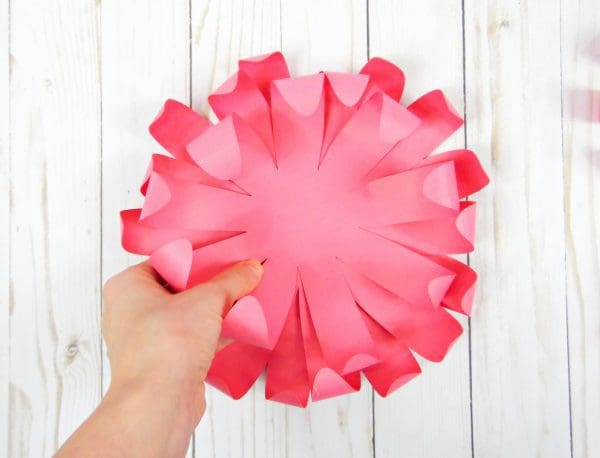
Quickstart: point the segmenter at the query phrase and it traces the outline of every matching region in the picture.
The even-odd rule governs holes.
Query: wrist
[[[204,387],[196,378],[168,371],[154,371],[150,373],[136,375],[132,377],[113,377],[103,403],[118,403],[137,413],[142,413],[143,416],[150,416],[160,423],[159,429],[168,433],[173,437],[189,437],[200,420],[205,410]]]

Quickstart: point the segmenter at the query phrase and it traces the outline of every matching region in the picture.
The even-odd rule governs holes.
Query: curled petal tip
[[[345,105],[349,107],[356,105],[363,95],[367,86],[369,79],[367,75],[358,75],[343,73],[331,72],[327,72],[326,77],[329,84],[338,99]]]
[[[167,99],[162,106],[150,125],[149,128],[150,133],[152,134],[154,129],[157,127],[157,122],[161,120],[162,118],[171,114],[173,109],[178,109],[176,108],[184,107],[184,105],[176,100],[172,99]]]
[[[222,332],[223,336],[233,338],[242,342],[263,348],[271,348],[274,344],[269,341],[269,336],[266,318],[262,307],[256,298],[252,296],[246,296],[237,301],[237,302],[226,315],[223,324]]]
[[[462,310],[465,315],[470,316],[471,314],[474,301],[475,291],[475,284],[473,284],[464,294],[461,300],[461,304]]]
[[[399,101],[401,97],[404,88],[405,80],[404,74],[400,68],[385,59],[378,57],[372,57],[359,72],[362,74],[367,74],[372,82],[394,100]]]
[[[459,199],[453,162],[446,162],[432,169],[425,178],[423,185],[423,194],[432,201],[442,206],[452,209],[458,210],[459,204]]]
[[[230,94],[235,90],[238,84],[239,76],[238,78],[238,73],[235,73],[216,89],[214,90],[212,94],[208,96],[208,100],[212,107],[212,100],[213,100],[220,95]]]
[[[457,229],[462,236],[470,243],[471,247],[471,252],[474,247],[473,243],[475,234],[475,223],[476,209],[475,202],[466,202],[459,214],[457,218],[455,223]]]
[[[428,285],[428,294],[432,305],[438,306],[455,278],[455,274],[437,277],[431,280]]]
[[[356,389],[352,386],[342,377],[330,368],[326,367],[320,369],[315,376],[313,382],[313,387],[311,392],[311,396],[314,401],[322,400],[328,398],[356,391]]]
[[[381,361],[371,355],[367,354],[358,354],[351,357],[345,364],[342,370],[342,374],[346,374],[354,372],[376,364]]]
[[[234,180],[239,176],[241,169],[240,147],[233,118],[231,116],[224,119],[216,125],[210,127],[189,143],[186,148],[188,153],[195,163],[209,174],[221,180]]]
[[[402,375],[393,381],[388,388],[384,393],[378,393],[383,397],[387,396],[398,389],[417,376],[422,372],[420,370],[415,372]]]
[[[273,81],[272,85],[286,102],[294,111],[303,116],[310,116],[317,110],[323,95],[324,74],[317,74],[315,75],[282,79]]]
[[[445,95],[441,89],[435,89],[425,94],[415,101],[409,108],[412,107],[420,114],[426,115],[430,111],[437,111],[441,108],[454,119],[452,124],[457,128],[464,123],[462,117],[454,107]]]
[[[187,286],[191,271],[193,256],[193,249],[191,243],[185,239],[178,239],[163,246],[152,253],[150,260],[152,266],[167,282],[175,291],[183,291]]]
[[[140,217],[141,221],[142,220],[156,213],[165,206],[167,205],[171,198],[171,193],[167,182],[162,176],[156,173],[152,173],[147,183],[146,194]]]

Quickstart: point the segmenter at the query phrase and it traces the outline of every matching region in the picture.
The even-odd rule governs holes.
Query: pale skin
[[[56,457],[179,457],[184,456],[194,429],[206,410],[204,381],[216,351],[229,342],[220,338],[222,317],[236,300],[250,293],[257,285],[262,275],[262,266],[258,261],[250,260],[234,265],[207,282],[175,295],[167,289],[154,269],[146,262],[131,267],[110,279],[104,286],[104,310],[102,322],[102,332],[106,343],[111,369],[111,384],[99,406],[57,452]]]

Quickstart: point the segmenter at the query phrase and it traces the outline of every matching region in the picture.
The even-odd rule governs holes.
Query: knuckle
[[[221,282],[211,281],[205,284],[206,288],[206,296],[207,302],[212,303],[221,303],[228,300],[229,294],[227,289]]]

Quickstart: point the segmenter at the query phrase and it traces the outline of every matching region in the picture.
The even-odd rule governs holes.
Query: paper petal
[[[406,246],[410,246],[424,252],[436,254],[455,254],[471,252],[474,248],[475,208],[475,201],[462,201],[459,212],[442,218],[416,221],[369,229],[369,230]]]
[[[454,278],[456,274],[428,258],[405,247],[364,230],[358,230],[355,241],[340,258],[352,268],[363,273],[380,285],[411,303],[427,307],[435,307],[439,304]]]
[[[369,90],[370,94],[378,90],[385,92],[388,96],[397,101],[401,98],[405,82],[405,78],[404,73],[396,66],[387,60],[377,57],[370,59],[360,71],[360,73],[370,76]]]
[[[467,315],[471,314],[474,297],[477,275],[475,271],[467,265],[455,259],[445,256],[430,256],[434,261],[455,273],[455,278],[444,296],[441,303],[445,307]]]
[[[374,345],[367,328],[360,315],[337,262],[323,260],[318,270],[306,265],[300,265],[300,273],[313,324],[324,356],[330,367],[340,374],[346,374],[360,370],[377,362]],[[347,333],[348,329],[352,329],[352,333]]]
[[[377,351],[382,361],[379,363],[364,369],[364,374],[378,394],[384,397],[388,395],[421,373],[421,370],[418,363],[408,348],[405,343],[395,337],[380,326],[365,313],[364,321],[367,323],[370,332],[376,344]]]
[[[153,267],[171,287],[175,291],[179,292],[185,290],[188,286],[193,257],[193,251],[191,243],[187,240],[183,239],[177,239],[161,247],[153,252],[151,258],[151,264]]]
[[[344,273],[351,286],[353,294],[358,304],[365,312],[385,329],[417,353],[432,361],[441,361],[461,334],[463,328],[443,307],[431,308],[411,304],[378,285],[356,270],[345,267]]]
[[[190,156],[197,165],[211,175],[222,180],[234,180],[238,188],[245,189],[252,189],[257,181],[260,182],[272,179],[276,172],[274,158],[256,133],[240,118],[234,114],[222,120],[219,124],[208,129],[201,135],[188,144],[187,149]]]
[[[206,380],[211,385],[235,399],[239,399],[248,391],[258,378],[263,371],[269,356],[269,351],[249,345],[237,342],[234,342],[225,347],[218,352],[212,362]]]
[[[380,226],[413,221],[419,221],[456,216],[459,210],[459,200],[453,161],[442,163],[410,170],[371,181],[368,185],[368,190],[372,200],[371,204],[375,213],[371,221],[364,223],[375,226]],[[401,195],[402,199],[397,198]]]
[[[316,334],[314,326],[306,300],[306,296],[303,289],[299,294],[299,306],[304,347],[307,365],[308,377],[311,388],[311,400],[316,401],[356,391],[360,388],[360,375],[356,372],[345,375],[341,375],[330,367],[324,357]]]
[[[207,129],[187,145],[187,151],[196,164],[211,175],[221,180],[233,180],[239,176],[241,169],[241,161],[240,148],[232,117],[227,117],[218,124]]]
[[[232,313],[227,315],[223,323],[223,335],[257,345],[265,348],[272,349],[280,337],[285,322],[296,293],[296,269],[284,260],[280,259],[268,259],[264,264],[264,272],[262,280],[258,287],[253,291],[251,296],[255,301],[241,301],[232,308]],[[240,311],[235,310],[239,306],[244,308]]]
[[[176,158],[182,160],[189,160],[185,148],[188,142],[202,133],[210,124],[208,120],[188,107],[174,100],[170,99],[165,102],[162,109],[150,126],[149,130],[152,136],[169,152]]]
[[[280,337],[270,357],[267,369],[265,398],[304,407],[308,401],[310,390],[300,319],[299,306],[297,298],[290,310],[284,327]]]
[[[235,113],[247,123],[259,136],[263,141],[269,151],[273,151],[273,140],[269,105],[255,82],[250,79],[245,73],[238,73],[233,76],[213,93],[209,96],[208,100],[211,107],[220,120]],[[197,137],[197,135],[190,139]]]
[[[179,180],[203,184],[214,187],[218,187],[238,192],[243,192],[241,189],[230,182],[220,180],[208,174],[203,170],[197,167],[191,162],[177,160],[163,155],[153,154],[141,187],[141,193],[145,196],[151,175],[155,172],[161,175],[166,175]]]
[[[324,78],[322,74],[312,76],[274,81],[271,87],[271,98],[274,142],[276,151],[276,162],[279,170],[283,171],[303,169],[309,169],[316,170],[320,156],[324,127],[324,103],[323,88]]]
[[[181,229],[243,231],[245,227],[244,214],[251,211],[251,197],[234,192],[204,185],[197,183],[186,182],[152,172],[140,218],[149,224],[159,227],[166,225]]]
[[[430,156],[421,163],[421,165],[438,164],[449,161],[453,161],[455,170],[459,197],[463,198],[480,190],[489,183],[489,178],[483,169],[478,159],[472,151],[468,150],[456,150]]]
[[[141,209],[131,209],[121,211],[122,235],[122,245],[127,251],[138,254],[149,255],[154,251],[169,242],[178,239],[187,239],[195,249],[205,245],[214,243],[227,238],[234,236],[236,232],[216,231],[205,231],[183,230],[170,227],[156,228],[144,223],[140,219]]]
[[[266,100],[270,102],[270,87],[271,81],[290,77],[289,71],[283,55],[279,52],[275,52],[267,54],[240,60],[239,65],[240,71],[246,74],[249,78],[253,80],[262,93]]]
[[[414,132],[418,127],[420,121],[407,110],[382,93],[374,96],[362,105],[336,136],[325,155],[320,168],[321,173],[331,175],[342,187],[350,184],[355,188],[367,174],[390,150],[398,141]]]
[[[326,96],[325,131],[323,137],[323,142],[321,156],[322,158],[339,131],[358,109],[360,100],[361,100],[366,89],[368,78],[366,75],[357,75],[342,73],[332,73],[328,72],[326,75]]]
[[[413,167],[429,154],[463,124],[462,119],[445,97],[441,91],[437,90],[424,95],[409,106],[408,110],[420,119],[421,124],[411,135],[399,142],[377,166],[371,174],[372,178],[383,177]]]

